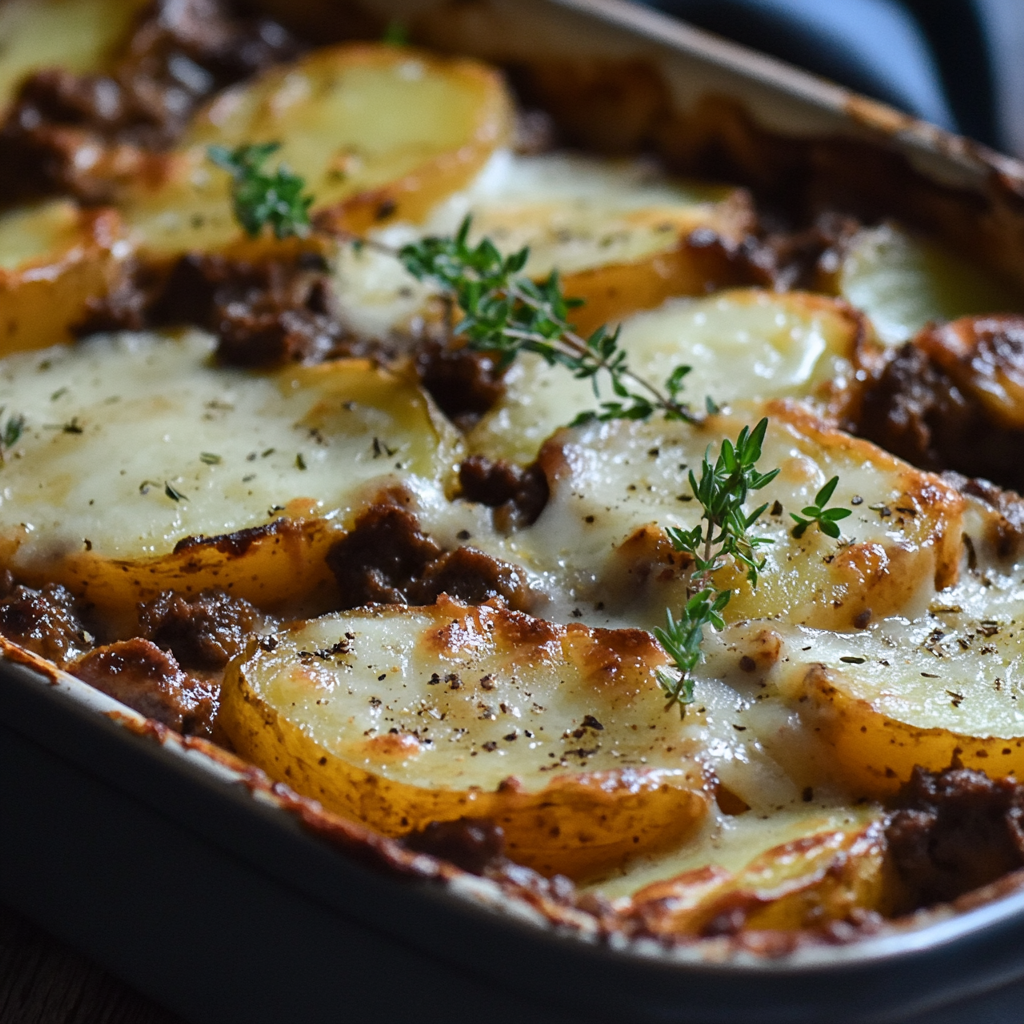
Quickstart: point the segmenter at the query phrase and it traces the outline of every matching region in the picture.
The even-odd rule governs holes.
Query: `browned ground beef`
[[[91,302],[89,317],[76,328],[81,336],[96,331],[194,325],[218,334],[218,358],[225,364],[252,367],[267,367],[293,362],[313,363],[343,356],[367,354],[377,347],[349,337],[338,321],[323,261],[314,254],[305,254],[292,261],[270,260],[257,263],[229,259],[220,255],[192,253],[180,258],[165,276],[143,265],[130,269],[109,296]]]
[[[494,357],[464,348],[452,348],[435,341],[427,341],[421,345],[417,358],[417,367],[422,386],[429,392],[440,409],[454,422],[465,427],[470,426],[495,405],[504,392],[503,375]]]
[[[230,659],[242,650],[248,636],[258,629],[268,628],[267,619],[246,600],[231,596],[220,590],[208,590],[190,599],[167,590],[140,608],[140,635],[172,653],[179,664],[186,668],[213,670],[222,669]]]
[[[8,577],[0,583],[0,592],[4,595],[0,603],[0,634],[23,647],[59,665],[76,657],[93,646],[93,638],[85,629],[79,618],[74,597],[64,587],[56,584],[47,584],[38,590],[15,584]]]
[[[905,911],[949,901],[1024,865],[1024,789],[1011,779],[989,779],[984,773],[955,767],[936,774],[917,767],[910,781],[900,789],[886,832],[893,863],[905,890]]]
[[[149,640],[134,638],[95,649],[69,666],[69,671],[82,680],[144,715],[184,734],[210,736],[218,704],[218,689],[215,684],[186,675],[172,655],[163,651]]]
[[[968,317],[940,327],[926,327],[914,340],[899,349],[866,391],[855,432],[923,469],[952,470],[973,477],[983,477],[1018,491],[1024,488],[1024,318],[1016,316]]]
[[[469,817],[463,817],[453,821],[431,822],[421,830],[412,832],[403,837],[402,842],[407,848],[446,860],[471,873],[481,875],[489,868],[505,864],[505,838],[503,829],[490,819]]]
[[[87,202],[108,201],[118,179],[138,173],[145,161],[143,150],[167,147],[179,136],[198,104],[216,91],[272,64],[298,54],[298,45],[281,26],[267,18],[242,14],[230,0],[155,0],[140,16],[126,51],[115,70],[108,75],[78,75],[58,68],[39,71],[25,79],[0,131],[0,196],[5,204],[53,193],[69,193]],[[81,160],[82,151],[97,154],[95,162]]]
[[[530,525],[537,520],[546,505],[549,495],[547,478],[536,462],[524,468],[504,460],[491,460],[481,455],[472,455],[460,465],[459,478],[463,496],[466,500],[486,505],[494,509],[495,526],[508,533],[517,528]]]
[[[432,604],[442,592],[468,603],[479,603],[494,598],[502,598],[513,608],[524,609],[528,602],[528,589],[524,573],[517,567],[493,558],[473,548],[464,547],[448,552],[422,532],[414,514],[392,503],[382,502],[373,505],[359,516],[352,531],[333,545],[327,556],[327,563],[337,580],[342,597],[342,609],[371,604]]]
[[[778,289],[798,289],[823,290],[830,276],[837,271],[845,249],[861,225],[855,218],[835,213],[827,213],[817,216],[809,226],[788,230],[769,231],[757,245],[747,247],[751,283],[769,284]]]

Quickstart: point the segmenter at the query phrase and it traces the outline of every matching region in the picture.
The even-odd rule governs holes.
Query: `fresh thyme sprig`
[[[591,420],[644,419],[659,411],[668,418],[693,422],[698,418],[680,398],[688,366],[678,366],[660,387],[637,374],[628,365],[626,353],[619,345],[619,330],[602,326],[585,338],[577,334],[569,321],[570,312],[583,301],[564,296],[556,270],[540,283],[521,273],[529,257],[528,247],[504,257],[488,237],[470,246],[471,218],[465,218],[454,237],[428,237],[399,249],[397,256],[417,280],[431,280],[440,285],[446,296],[459,308],[462,317],[452,330],[466,339],[469,348],[497,355],[499,367],[506,367],[522,352],[534,353],[551,365],[562,365],[578,379],[590,379],[600,408],[578,415],[573,425]],[[606,375],[615,399],[600,401],[599,377]]]
[[[0,465],[5,464],[7,452],[16,444],[23,434],[26,420],[22,414],[8,416],[0,426]],[[6,407],[0,406],[0,417],[2,417]]]
[[[657,639],[675,663],[675,671],[660,670],[657,677],[667,699],[666,709],[678,704],[682,716],[686,706],[694,700],[692,671],[701,660],[705,627],[724,628],[723,611],[732,596],[731,590],[717,591],[712,575],[731,560],[745,566],[747,579],[755,588],[765,559],[757,557],[758,548],[772,541],[749,533],[768,506],[764,503],[748,514],[742,508],[749,492],[762,489],[779,474],[778,468],[765,473],[756,470],[769,420],[764,417],[753,429],[744,425],[735,442],[724,438],[716,461],[712,463],[708,446],[702,461],[699,481],[691,469],[688,477],[693,495],[702,507],[701,521],[690,530],[672,527],[665,530],[676,551],[688,553],[694,562],[687,581],[687,600],[677,620],[669,608],[666,612],[666,627],[653,630]]]
[[[792,536],[798,539],[802,537],[807,528],[815,522],[826,536],[836,539],[840,538],[840,530],[836,522],[852,515],[852,510],[844,508],[825,509],[839,482],[838,476],[834,476],[817,493],[814,504],[802,508],[802,516],[790,512],[791,517],[797,524],[792,531]]]
[[[474,350],[497,354],[499,367],[507,367],[522,351],[537,354],[550,365],[564,366],[578,379],[590,379],[600,407],[577,416],[573,425],[592,420],[645,419],[660,411],[669,420],[702,421],[680,397],[690,366],[678,365],[659,387],[632,371],[619,344],[619,330],[602,326],[585,339],[576,333],[568,318],[583,301],[564,296],[556,270],[540,283],[521,273],[530,257],[528,247],[505,257],[487,237],[470,246],[471,218],[466,216],[454,237],[427,237],[396,250],[378,241],[350,235],[355,250],[368,246],[398,258],[413,277],[438,283],[450,310],[457,305],[462,317],[452,328]],[[769,421],[762,419],[755,428],[743,427],[735,442],[724,439],[714,465],[708,448],[703,458],[700,481],[691,470],[689,484],[704,513],[694,529],[668,528],[666,532],[676,551],[688,553],[694,562],[685,587],[687,598],[678,619],[666,608],[666,628],[655,628],[654,635],[675,664],[675,671],[659,670],[657,677],[667,699],[666,710],[678,704],[681,716],[694,698],[693,671],[701,661],[705,627],[724,629],[723,612],[733,592],[716,590],[712,576],[731,560],[746,567],[747,580],[755,587],[764,562],[756,551],[771,540],[749,533],[767,508],[767,503],[747,514],[742,509],[749,492],[762,489],[779,474],[778,468],[765,473],[756,470]],[[228,150],[210,146],[209,157],[234,175],[233,198],[236,217],[250,235],[257,235],[269,222],[278,238],[308,232],[311,197],[302,195],[304,180],[280,166],[274,176],[262,174],[262,165],[278,145],[270,143]],[[835,477],[817,495],[815,505],[806,507],[793,532],[798,538],[813,521],[831,538],[840,535],[835,522],[852,513],[845,509],[825,510],[839,480]],[[607,374],[615,399],[601,400],[598,380]],[[709,416],[720,411],[709,397],[705,402]]]
[[[303,193],[306,181],[281,163],[272,174],[264,171],[263,167],[270,155],[280,149],[280,142],[269,142],[260,144],[243,145],[230,150],[222,146],[211,146],[207,148],[208,159],[232,174],[232,200],[235,217],[249,236],[257,237],[269,223],[276,238],[281,239],[291,236],[305,237],[310,227],[309,209],[314,197]]]

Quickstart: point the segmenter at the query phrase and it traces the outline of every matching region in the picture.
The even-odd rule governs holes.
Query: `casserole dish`
[[[7,778],[21,777],[4,797],[5,831],[26,841],[8,845],[5,898],[79,944],[87,945],[145,990],[194,1019],[303,1019],[489,1015],[694,1020],[735,1020],[888,1019],[991,987],[1016,975],[1017,900],[1012,877],[1000,886],[1001,898],[947,920],[920,920],[907,932],[838,949],[805,950],[772,961],[731,950],[716,964],[713,946],[668,956],[656,946],[609,950],[587,924],[556,904],[544,908],[548,931],[538,932],[536,908],[355,829],[339,829],[284,793],[271,793],[256,775],[121,712],[112,724],[95,713],[116,710],[86,687],[38,676],[41,666],[8,666],[3,698]],[[894,212],[990,259],[995,270],[1020,274],[1017,167],[883,110],[632,9],[612,4],[464,4],[369,5],[363,12],[373,33],[388,16],[406,18],[416,39],[502,63],[580,142],[614,151],[655,146],[674,167],[700,169],[714,158],[724,170],[798,203],[807,196],[856,191],[861,202],[887,203],[897,182]],[[378,870],[364,873],[295,826],[296,818]],[[92,800],[72,857],[59,841],[89,792]],[[267,929],[265,946],[254,955],[248,941],[259,919]],[[151,807],[126,828],[123,808],[134,800]],[[331,26],[330,11],[311,8],[303,15]],[[380,980],[411,979],[377,996]],[[238,916],[239,905],[265,908],[249,919]],[[80,769],[77,783],[60,770],[71,763]],[[104,803],[112,815],[101,828]]]

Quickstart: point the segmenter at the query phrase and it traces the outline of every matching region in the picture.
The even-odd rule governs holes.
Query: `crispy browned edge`
[[[519,904],[560,934],[573,934],[601,944],[622,933],[623,919],[610,905],[579,894],[561,895],[531,873],[496,876],[482,880],[439,858],[407,849],[402,843],[324,809],[317,801],[301,796],[284,784],[274,782],[261,770],[204,738],[182,736],[160,723],[127,709],[104,712],[109,720],[145,742],[198,754],[231,772],[250,795],[261,794],[283,812],[294,818],[305,830],[367,868],[402,881],[456,888],[459,881],[472,879],[476,904],[499,913],[506,904]],[[741,953],[776,959],[807,948],[848,944],[868,936],[860,932],[846,936],[808,931],[751,930],[713,938],[675,936],[658,941],[665,950],[688,948],[706,952],[709,959],[722,963]],[[917,930],[1024,890],[1024,868],[951,902],[889,922],[867,934],[875,938]],[[0,658],[24,666],[54,686],[71,679],[73,685],[86,686],[43,659],[0,636]],[[651,938],[643,940],[649,948]]]

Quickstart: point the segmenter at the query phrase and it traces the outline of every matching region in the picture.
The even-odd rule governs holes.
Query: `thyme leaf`
[[[687,599],[677,619],[669,608],[666,612],[666,627],[653,630],[655,636],[675,664],[674,671],[659,670],[656,677],[667,699],[666,710],[677,704],[683,716],[686,705],[693,702],[693,671],[701,661],[705,627],[724,629],[723,611],[732,597],[732,590],[717,591],[712,576],[730,560],[745,567],[747,579],[755,588],[765,559],[758,556],[758,549],[772,541],[750,533],[768,506],[766,502],[747,514],[743,507],[749,493],[764,488],[780,473],[777,468],[764,473],[757,469],[768,424],[765,417],[753,428],[744,425],[734,442],[724,438],[717,457],[712,463],[710,445],[704,454],[699,481],[691,469],[689,476],[691,492],[702,508],[701,521],[690,530],[670,526],[665,530],[676,551],[690,554],[693,565],[687,583]]]
[[[815,523],[824,534],[834,539],[839,539],[841,534],[837,522],[852,515],[852,510],[845,508],[826,509],[839,482],[839,476],[834,476],[817,493],[814,504],[804,507],[801,515],[790,513],[791,518],[798,524],[792,529],[792,536],[798,539],[803,536],[808,527]]]
[[[585,338],[576,333],[570,322],[571,310],[582,304],[582,300],[565,296],[556,270],[540,283],[522,273],[529,257],[529,247],[504,257],[488,237],[472,245],[468,242],[472,219],[467,216],[454,237],[427,237],[403,247],[396,254],[410,274],[420,280],[431,280],[440,286],[446,299],[460,310],[461,318],[451,331],[465,338],[469,348],[495,355],[500,369],[509,366],[521,352],[537,354],[549,365],[565,367],[578,379],[590,380],[599,408],[578,415],[573,425],[595,420],[645,419],[659,411],[669,419],[695,422],[698,418],[679,397],[690,367],[678,366],[660,386],[633,372],[619,343],[619,329],[602,326]],[[601,399],[600,380],[606,379],[614,398]]]
[[[281,147],[279,142],[257,144],[242,145],[230,150],[222,146],[210,146],[207,150],[208,159],[232,174],[232,203],[235,217],[249,236],[257,237],[268,224],[277,239],[293,236],[302,237],[308,234],[310,226],[309,210],[314,198],[304,192],[305,180],[280,163],[272,174],[262,169],[269,157]]]
[[[6,420],[0,421],[0,465],[4,465],[7,452],[19,441],[23,433],[26,421],[22,414],[8,416]],[[6,407],[0,406],[0,417],[2,417]]]

